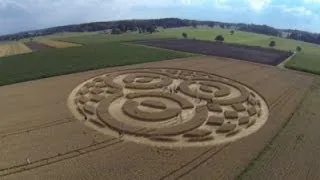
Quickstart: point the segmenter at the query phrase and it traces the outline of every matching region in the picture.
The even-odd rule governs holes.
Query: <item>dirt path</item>
[[[295,51],[292,55],[285,60],[279,64],[277,66],[284,69],[285,67],[286,62],[290,61],[296,54],[296,53]]]
[[[312,82],[313,77],[303,75],[264,65],[212,57],[193,57],[189,58],[98,70],[74,74],[0,87],[0,144],[0,179],[140,179],[232,179],[238,176],[263,149],[282,127],[294,111]],[[269,117],[265,125],[253,134],[236,141],[214,146],[201,146],[189,148],[164,148],[137,143],[114,136],[104,135],[87,126],[82,122],[74,118],[67,106],[67,100],[72,90],[84,81],[101,74],[122,69],[148,67],[181,68],[215,74],[238,81],[253,89],[263,97],[269,106]]]

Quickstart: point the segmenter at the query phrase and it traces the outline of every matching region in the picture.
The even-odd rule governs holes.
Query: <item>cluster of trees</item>
[[[197,28],[197,26],[205,25],[211,27],[230,28],[243,31],[275,36],[282,36],[282,33],[286,33],[289,34],[287,38],[318,44],[320,44],[320,34],[315,33],[311,33],[303,31],[293,30],[282,30],[276,29],[272,27],[264,25],[247,24],[239,23],[228,23],[212,21],[200,21],[183,19],[175,18],[164,18],[162,19],[133,20],[110,21],[108,22],[97,22],[74,25],[61,26],[39,30],[33,31],[23,32],[4,36],[0,36],[0,41],[15,40],[21,39],[52,34],[60,34],[64,32],[85,32],[102,31],[111,30],[112,34],[117,34],[129,31],[138,31],[141,33],[152,33],[156,31],[156,27],[171,28],[190,26]],[[230,31],[231,36],[235,31]]]
[[[142,33],[147,32],[151,33],[156,31],[156,27],[170,28],[190,26],[192,22],[196,22],[196,21],[177,19],[179,18],[165,18],[163,19],[159,19],[137,20],[123,20],[119,21],[99,22],[88,23],[82,24],[62,26],[44,29],[33,31],[24,32],[13,34],[2,36],[0,36],[0,41],[14,40],[18,40],[20,39],[33,37],[54,34],[59,34],[65,32],[90,32],[110,30],[116,33],[121,33],[129,31],[138,31]],[[198,25],[198,23],[195,24]]]
[[[265,25],[261,25],[249,24],[251,25],[242,24],[239,28],[238,30],[249,32],[251,32],[255,33],[268,35],[275,36],[279,36],[281,35],[281,31],[278,30],[272,27]]]
[[[293,30],[284,30],[289,34],[288,38],[296,40],[303,41],[316,44],[320,44],[320,34],[316,33],[312,33],[303,31]]]
[[[15,40],[39,36],[54,34],[61,34],[65,32],[87,32],[102,31],[111,30],[112,33],[117,34],[129,31],[138,31],[141,33],[147,32],[152,33],[156,31],[156,27],[171,28],[183,27],[192,26],[196,28],[197,26],[206,25],[211,27],[218,26],[222,28],[228,28],[232,26],[236,27],[236,25],[231,23],[227,23],[211,21],[200,21],[183,19],[175,18],[165,18],[161,19],[157,19],[135,20],[123,20],[119,21],[99,22],[88,23],[82,24],[62,26],[32,31],[18,33],[4,36],[0,36],[0,41]]]
[[[121,33],[129,31],[138,31],[142,33],[144,32],[148,32],[150,33],[155,32],[156,28],[157,27],[161,26],[165,28],[168,28],[185,26],[187,25],[177,19],[173,18],[166,18],[168,19],[148,20],[127,20],[119,21],[99,22],[87,23],[83,24],[73,25],[62,26],[44,29],[32,31],[24,32],[13,34],[8,35],[0,36],[0,41],[17,40],[33,37],[54,34],[61,34],[65,32],[90,32],[111,30],[115,33]]]
[[[156,32],[156,29],[157,27],[153,25],[147,26],[137,26],[132,29],[133,30],[129,29],[131,30],[125,28],[121,25],[123,27],[116,26],[118,27],[113,27],[111,31],[111,34],[120,34],[130,31],[138,31],[140,33],[152,33]]]

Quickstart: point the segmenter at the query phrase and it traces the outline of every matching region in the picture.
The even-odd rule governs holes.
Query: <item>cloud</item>
[[[319,12],[316,11],[317,6],[313,3],[320,3],[320,0],[281,0],[281,2],[269,0],[0,0],[0,34],[17,32],[21,31],[62,25],[73,24],[96,21],[103,21],[138,18],[140,19],[170,17],[176,17],[194,19],[203,19],[224,21],[237,22],[253,22],[269,24],[282,24],[286,23],[285,18],[291,18],[287,16],[298,15],[305,20],[311,19],[314,16],[319,16]],[[283,16],[281,20],[276,18],[268,17],[271,15]],[[319,23],[313,22],[314,26],[320,27]],[[285,4],[285,6],[278,7],[279,3]]]
[[[229,4],[230,0],[216,0],[213,2],[215,7],[223,10],[229,10],[233,9],[233,6]]]
[[[320,0],[304,0],[304,3],[311,4],[315,4],[319,3],[320,5]]]
[[[1,9],[3,10],[7,8],[13,8],[11,7],[22,9],[26,11],[28,10],[27,7],[18,2],[17,2],[14,0],[0,0],[0,11]]]
[[[313,12],[310,10],[306,8],[301,6],[299,7],[290,7],[282,6],[282,12],[287,13],[289,13],[300,16],[308,16],[313,15]]]
[[[251,8],[255,11],[260,11],[266,7],[271,3],[271,0],[248,0],[248,2]]]

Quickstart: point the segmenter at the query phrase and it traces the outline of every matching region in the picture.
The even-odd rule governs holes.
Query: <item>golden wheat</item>
[[[59,41],[49,40],[39,40],[38,42],[51,47],[58,48],[64,48],[73,47],[82,46],[79,44],[72,43]]]

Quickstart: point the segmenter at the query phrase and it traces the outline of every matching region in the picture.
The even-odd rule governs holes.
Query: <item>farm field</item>
[[[205,28],[201,29],[185,28],[178,28],[176,29],[170,29],[160,32],[165,36],[172,36],[181,37],[182,32],[186,32],[190,38],[194,38],[202,40],[213,40],[217,35],[222,34],[224,37],[226,42],[237,43],[248,45],[257,46],[268,47],[269,42],[273,39],[276,43],[275,48],[280,50],[291,51],[295,51],[296,47],[299,46],[301,47],[303,52],[294,57],[288,62],[284,65],[288,68],[319,74],[320,65],[320,61],[318,57],[320,57],[320,50],[319,52],[320,45],[317,45],[305,42],[288,39],[277,37],[268,36],[259,34],[237,31],[236,31],[234,35],[230,35],[230,30],[228,30],[217,28]]]
[[[318,152],[320,134],[317,127],[319,127],[319,120],[320,114],[318,108],[320,105],[320,80],[318,77],[313,84],[301,105],[301,106],[293,116],[285,127],[281,130],[276,138],[271,143],[247,169],[239,178],[245,180],[250,179],[254,180],[271,179],[317,179],[320,175],[318,163],[317,159],[320,155],[319,150]]]
[[[249,61],[259,63],[271,65],[277,65],[292,55],[292,53],[278,50],[258,47],[247,46],[235,44],[230,44],[220,43],[209,41],[190,40],[184,39],[178,40],[152,40],[138,41],[137,43],[156,47],[194,53],[201,54],[230,58]]]
[[[289,61],[284,65],[288,68],[293,69],[295,70],[308,72],[320,75],[319,56],[320,55],[316,53],[312,53],[303,52],[296,54],[296,56],[291,60]]]
[[[89,35],[80,36],[63,38],[58,38],[57,40],[81,44],[93,44],[98,43],[113,42],[128,41],[143,40],[147,39],[172,38],[177,38],[177,36],[172,36],[164,34],[160,32],[159,33],[147,34],[141,34],[134,32],[132,32],[127,33],[118,35],[104,34],[96,34],[91,36]],[[181,36],[180,34],[179,38]]]
[[[101,35],[101,34],[90,36],[79,36],[75,37],[59,38],[60,40],[72,42],[77,43],[81,43],[85,44],[120,41],[124,41],[149,39],[170,38],[181,38],[182,33],[185,32],[188,34],[188,38],[191,39],[195,38],[199,40],[211,40],[213,41],[216,36],[220,34],[224,36],[226,42],[243,44],[247,45],[256,46],[268,47],[269,42],[273,39],[276,43],[275,49],[283,50],[288,51],[295,51],[297,46],[299,46],[302,48],[302,52],[296,56],[291,59],[285,66],[289,68],[298,70],[303,71],[319,74],[320,64],[319,58],[320,56],[320,50],[319,52],[320,45],[317,45],[305,42],[282,38],[246,32],[236,31],[234,35],[230,35],[230,30],[218,28],[193,28],[187,27],[184,28],[160,29],[160,32],[149,35],[145,34],[129,33],[121,35]]]
[[[0,65],[0,85],[4,85],[19,82],[71,73],[107,67],[125,65],[146,62],[178,58],[190,56],[192,54],[186,53],[176,52],[168,50],[149,48],[133,45],[114,43],[106,43],[102,44],[94,44],[85,46],[62,49],[56,49],[48,51],[39,51],[39,52],[22,55],[13,56],[1,58]]]
[[[21,43],[10,43],[6,44],[0,44],[0,57],[9,56],[20,54],[28,53],[33,52],[30,49],[23,44]]]
[[[32,52],[42,51],[50,49],[51,49],[53,48],[49,46],[38,42],[30,41],[32,42],[27,42],[23,44],[26,45],[30,50],[31,48]]]
[[[52,52],[44,52],[28,54],[25,56],[9,57],[1,58],[3,69],[7,66],[13,67],[17,66],[16,61],[21,62],[25,60],[35,62],[41,61],[38,65],[29,63],[25,66],[33,70],[30,75],[28,70],[15,69],[16,72],[10,72],[17,75],[27,73],[24,78],[11,77],[6,80],[1,80],[5,85],[7,81],[14,84],[15,80],[9,80],[19,78],[18,82],[39,77],[45,77],[57,75],[61,73],[52,73],[56,71],[66,73],[69,71],[63,66],[67,65],[70,72],[77,72],[78,66],[75,64],[76,68],[71,67],[74,62],[69,62],[68,58],[73,59],[77,58],[82,59],[95,59],[102,58],[105,54],[107,58],[109,53],[115,54],[115,52],[121,52],[113,48],[112,52],[102,48],[113,47],[133,47],[146,50],[145,47],[136,47],[127,42],[126,45],[120,45],[119,43],[130,41],[159,39],[180,37],[182,32],[188,32],[189,39],[195,37],[198,39],[209,39],[218,34],[222,34],[225,36],[226,42],[239,43],[251,45],[257,45],[266,46],[271,38],[276,39],[276,49],[287,50],[293,50],[298,44],[304,49],[285,64],[294,70],[309,71],[315,73],[320,73],[317,64],[319,62],[317,52],[317,45],[274,37],[265,36],[256,34],[237,31],[235,35],[230,35],[228,30],[216,28],[177,28],[175,29],[162,29],[159,33],[149,34],[145,34],[129,33],[121,35],[112,35],[92,33],[75,33],[58,40],[69,41],[74,43],[85,44],[85,47],[73,47],[66,49],[53,49]],[[4,45],[1,45],[2,49],[1,53],[4,54],[8,46],[15,47],[10,51],[17,53],[14,49],[20,48],[22,52],[31,52],[31,50],[21,43],[14,45],[8,43]],[[58,67],[59,63],[63,63],[61,70],[42,70],[42,62],[55,65],[52,67]],[[99,68],[99,65],[91,62],[91,64],[88,63],[89,68],[84,68],[85,64],[78,65],[82,67],[78,71],[81,71],[93,68]],[[39,47],[50,47],[37,43],[34,50],[38,50]],[[53,41],[48,39],[42,39],[40,38],[34,42],[39,41]],[[106,66],[105,62],[103,63],[99,63],[101,68]],[[164,51],[170,54],[176,54],[176,52],[168,51]],[[40,72],[35,72],[36,69],[30,67],[39,68]],[[90,53],[95,55],[97,57],[89,56]],[[6,74],[8,70],[4,70],[2,73]],[[150,50],[154,51],[154,48],[147,48]],[[139,63],[135,59],[133,63]],[[157,49],[155,51],[161,51],[163,50]],[[120,65],[126,63],[117,63]],[[98,54],[94,54],[97,50]],[[177,53],[180,55],[184,53]],[[46,59],[44,61],[39,59]],[[50,61],[55,61],[53,62],[47,63]],[[36,76],[33,74],[39,74]],[[7,77],[6,75],[2,77]]]
[[[309,164],[318,167],[313,157],[319,156],[317,150],[317,128],[307,128],[311,124],[315,124],[318,116],[316,111],[320,86],[317,77],[294,72],[276,67],[220,57],[204,56],[134,44],[138,40],[146,43],[175,46],[183,44],[188,47],[188,52],[208,51],[201,47],[201,43],[214,43],[200,41],[196,48],[189,47],[187,43],[194,40],[173,40],[186,31],[191,39],[195,31],[205,31],[195,39],[209,40],[214,35],[205,28],[179,28],[162,30],[154,34],[137,34],[129,33],[121,35],[76,34],[60,39],[84,45],[76,47],[53,49],[49,51],[42,51],[41,47],[49,47],[39,42],[55,40],[40,39],[25,43],[39,52],[0,58],[0,120],[0,131],[1,143],[5,148],[0,148],[0,179],[49,179],[53,177],[60,179],[67,179],[71,177],[87,179],[254,179],[265,177],[272,179],[291,177],[318,177],[318,168],[309,169]],[[226,30],[214,29],[215,33],[226,32],[225,37],[227,42],[260,46],[266,46],[270,40],[261,35],[253,36],[248,33],[237,32],[232,37]],[[277,64],[283,54],[271,49],[256,53],[261,48],[254,48],[250,51],[235,49],[229,51],[245,54],[249,58],[262,60],[267,64]],[[306,43],[302,51],[289,62],[301,63],[300,59],[308,59],[308,68],[316,69],[317,48]],[[278,39],[276,48],[283,50],[294,50],[295,45]],[[295,66],[307,67],[304,62]],[[232,58],[242,59],[238,55]],[[186,81],[193,77],[194,81]],[[288,168],[281,168],[281,164]]]
[[[57,41],[46,39],[47,40],[32,41],[28,41],[23,43],[19,42],[20,43],[14,42],[8,42],[0,44],[0,57],[11,56],[17,55],[20,54],[24,54],[33,52],[47,50],[45,49],[59,48],[78,47],[82,45],[72,43]]]
[[[201,56],[102,69],[80,73],[72,74],[0,87],[1,102],[0,115],[0,128],[1,145],[6,148],[0,148],[0,179],[7,179],[71,179],[127,179],[234,179],[244,172],[249,172],[248,166],[260,153],[286,124],[299,105],[316,77],[304,75],[270,66],[223,58]],[[134,114],[136,128],[145,128],[140,131],[131,131],[132,119],[130,108],[134,109],[134,101],[161,108],[167,106],[170,113],[161,114],[159,110],[152,112],[160,116],[145,117]],[[210,101],[205,100],[217,84],[224,90],[218,92],[220,100],[216,101],[223,109],[222,117],[214,119],[219,108],[210,105]],[[123,44],[112,44],[118,49],[122,48],[122,54],[129,53],[132,59],[145,51],[139,47],[129,47],[136,51],[126,50]],[[74,102],[87,114],[92,113],[87,120],[83,120],[84,114],[77,115],[73,110]],[[168,84],[172,86],[179,85],[178,92],[170,95],[161,87]],[[154,133],[164,135],[148,139],[153,131],[146,131],[156,126],[161,130]],[[111,126],[116,131],[123,129],[123,133],[108,134]],[[145,56],[152,59],[160,50],[150,54],[151,50]],[[200,78],[197,82],[186,81],[191,76]],[[193,91],[192,86],[200,85],[201,91]],[[187,112],[179,118],[175,111]],[[205,98],[201,101],[192,100],[195,96]],[[149,96],[153,91],[163,92],[154,96]],[[283,169],[282,174],[290,175],[290,171]],[[311,174],[318,173],[318,169],[310,169]],[[144,89],[150,92],[147,97],[143,95]],[[176,128],[182,122],[184,130]],[[109,48],[113,50],[111,45],[106,45],[103,49]],[[208,82],[204,81],[199,77],[209,78]],[[107,113],[108,109],[113,109],[115,113]],[[140,111],[150,110],[139,106]],[[271,170],[276,171],[281,169],[276,166]],[[135,132],[141,135],[137,137],[132,137]],[[238,119],[249,115],[249,119]],[[196,131],[192,131],[194,127],[201,127]],[[113,54],[114,59],[122,59]],[[195,106],[190,114],[190,106]],[[258,173],[253,179],[260,178]],[[179,147],[167,147],[171,144]],[[134,86],[133,82],[142,84]],[[137,93],[130,96],[126,93]],[[127,114],[121,113],[122,108]],[[234,111],[229,108],[232,104]],[[135,87],[129,91],[129,87]],[[290,153],[296,152],[290,149]],[[244,107],[246,113],[242,112]]]
[[[45,45],[48,46],[55,48],[64,48],[75,47],[82,46],[79,44],[65,42],[52,40],[46,39],[44,40],[38,40],[37,42]]]

